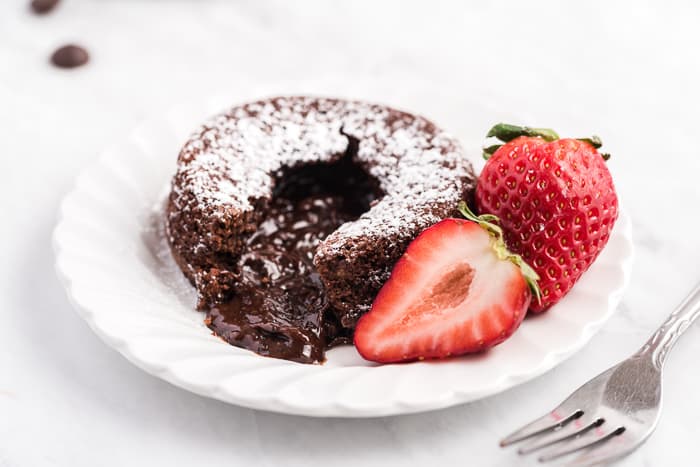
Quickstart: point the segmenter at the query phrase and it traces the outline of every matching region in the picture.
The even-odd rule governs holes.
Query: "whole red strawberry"
[[[530,264],[540,277],[541,300],[531,302],[530,311],[541,312],[558,302],[573,286],[594,261],[606,244],[618,215],[618,200],[610,173],[604,161],[610,156],[597,152],[602,143],[598,137],[579,139],[562,139],[552,130],[498,124],[491,129],[487,136],[494,136],[506,144],[488,147],[483,151],[488,160],[479,179],[476,192],[476,204],[478,212],[494,214],[499,217],[507,246]]]

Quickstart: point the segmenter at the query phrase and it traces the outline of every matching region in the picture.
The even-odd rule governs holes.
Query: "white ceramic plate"
[[[380,366],[364,361],[351,346],[331,350],[324,366],[306,365],[265,357],[228,345],[215,337],[203,323],[203,315],[194,311],[194,292],[172,261],[158,228],[158,207],[174,170],[179,147],[201,120],[235,103],[275,93],[315,93],[377,100],[429,116],[460,137],[472,154],[478,154],[480,137],[492,122],[504,116],[474,101],[441,94],[429,82],[408,87],[358,85],[356,90],[337,89],[327,82],[269,87],[214,100],[202,105],[186,105],[143,125],[129,137],[105,153],[78,177],[75,188],[64,200],[54,238],[58,270],[72,302],[93,330],[106,342],[143,370],[195,393],[252,408],[313,416],[365,417],[416,412],[451,406],[491,395],[541,375],[580,349],[613,313],[628,281],[633,252],[628,219],[623,211],[605,250],[568,296],[547,314],[526,320],[513,337],[485,354],[442,361]]]

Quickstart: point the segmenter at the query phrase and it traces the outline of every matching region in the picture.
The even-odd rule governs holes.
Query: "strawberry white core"
[[[446,272],[430,287],[426,288],[423,295],[408,309],[400,322],[401,325],[406,325],[417,319],[425,319],[425,315],[447,309],[455,308],[465,301],[469,294],[470,287],[476,271],[466,262],[464,262],[456,265]]]

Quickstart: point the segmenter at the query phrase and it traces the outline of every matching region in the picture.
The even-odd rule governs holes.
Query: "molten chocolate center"
[[[262,355],[309,363],[324,361],[324,351],[334,344],[347,341],[350,336],[343,335],[329,310],[330,306],[326,300],[324,287],[312,263],[315,251],[320,242],[344,223],[355,219],[369,209],[371,202],[381,195],[374,180],[351,160],[357,145],[351,143],[347,153],[336,163],[311,165],[289,170],[277,181],[273,199],[257,231],[248,238],[246,247],[237,264],[238,279],[231,300],[223,304],[215,305],[208,311],[207,324],[218,335],[231,344],[252,350]]]

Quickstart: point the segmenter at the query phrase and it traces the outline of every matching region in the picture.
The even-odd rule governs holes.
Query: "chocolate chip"
[[[34,13],[39,14],[44,14],[48,13],[56,7],[60,0],[31,0],[30,6]]]
[[[56,66],[60,68],[73,68],[84,65],[88,62],[89,58],[88,52],[82,47],[75,45],[66,45],[61,47],[54,52],[51,57],[51,62]]]

